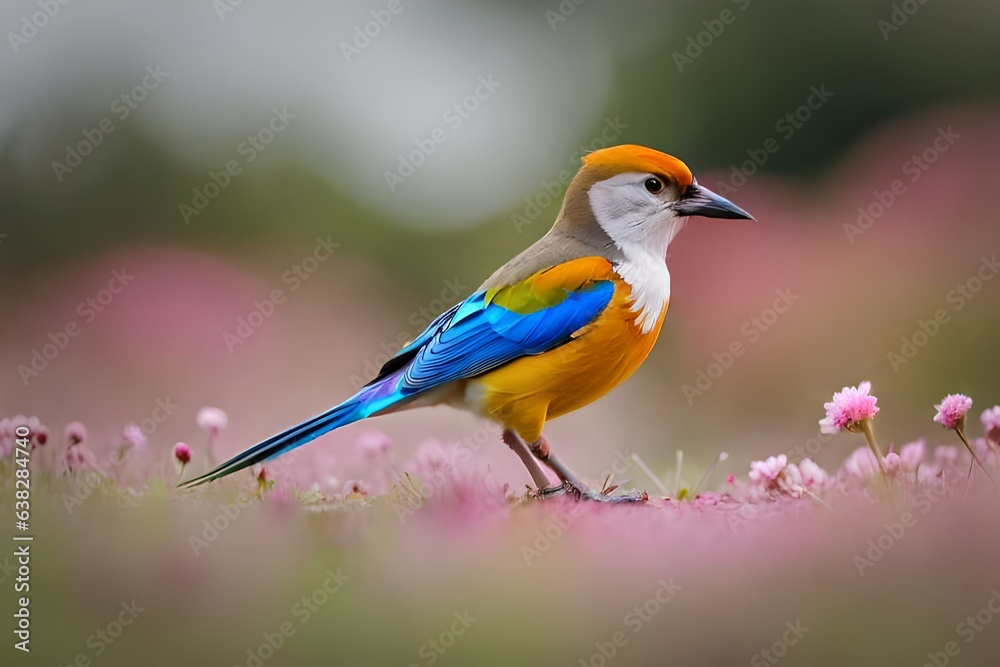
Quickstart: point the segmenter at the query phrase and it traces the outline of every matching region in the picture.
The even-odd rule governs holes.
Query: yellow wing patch
[[[493,303],[506,309],[521,314],[529,314],[557,304],[564,300],[568,292],[574,291],[596,281],[610,279],[614,276],[611,264],[606,259],[594,256],[577,259],[541,271],[518,283],[488,290],[484,298],[486,305]]]

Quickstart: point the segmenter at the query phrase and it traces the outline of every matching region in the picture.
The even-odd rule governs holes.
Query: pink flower
[[[64,430],[64,437],[69,447],[83,443],[87,438],[88,433],[85,425],[82,422],[74,421],[67,424]]]
[[[980,417],[987,439],[1000,444],[1000,404],[984,411]]]
[[[845,461],[841,467],[840,474],[849,478],[862,480],[866,480],[874,476],[879,470],[877,461],[874,455],[868,447],[858,447]]]
[[[441,477],[445,477],[454,472],[454,467],[451,463],[451,455],[438,440],[429,439],[420,444],[415,454],[415,462],[416,472],[426,480]]]
[[[21,427],[26,427],[29,431],[29,435],[27,436],[30,440],[32,447],[43,445],[47,442],[48,436],[48,430],[40,421],[38,417],[33,416],[29,417],[22,415],[18,415],[10,419],[11,448],[13,448],[14,439],[16,438],[16,430]]]
[[[790,462],[781,472],[775,481],[777,490],[793,497],[797,498],[802,494],[805,485],[800,470],[796,464]]]
[[[938,411],[933,420],[939,423],[944,427],[950,429],[961,428],[964,424],[964,420],[967,413],[972,408],[972,399],[962,394],[950,394],[943,399],[940,404],[935,406]]]
[[[916,471],[923,461],[925,455],[926,445],[924,438],[920,440],[906,444],[901,449],[899,455],[902,465],[907,471]]]
[[[962,459],[968,460],[965,456],[966,453],[974,453],[982,458],[989,450],[989,446],[986,440],[982,438],[974,439],[969,441],[969,445],[962,454]]]
[[[830,481],[829,475],[821,468],[809,459],[805,459],[798,464],[788,463],[786,454],[775,457],[770,457],[764,461],[755,461],[751,463],[750,481],[761,491],[771,494],[777,493],[794,498],[799,498],[811,487],[823,485]]]
[[[185,442],[177,442],[173,449],[173,454],[175,466],[178,475],[183,474],[184,469],[191,459],[191,449]]]
[[[68,448],[64,456],[64,461],[66,470],[71,473],[82,472],[89,470],[93,470],[97,468],[97,462],[96,457],[91,451],[87,445],[81,442]]]
[[[830,475],[816,463],[809,459],[804,459],[798,463],[798,467],[803,483],[806,487],[823,486],[831,481]]]
[[[127,449],[139,448],[144,447],[147,443],[146,437],[140,426],[134,423],[129,423],[124,427],[122,435],[122,446]]]
[[[887,476],[891,478],[897,476],[903,469],[903,464],[900,456],[894,452],[891,452],[884,457],[884,468]]]
[[[787,456],[783,454],[776,457],[772,456],[765,461],[754,461],[750,463],[751,471],[749,474],[750,481],[765,487],[772,482],[776,480],[781,473],[787,466]]]
[[[971,441],[972,448],[983,463],[995,467],[997,462],[996,449],[990,446],[988,440],[984,438],[979,438]]]
[[[7,458],[13,450],[15,438],[15,429],[12,419],[5,418],[0,421],[0,458]]]
[[[191,458],[191,452],[190,448],[186,443],[178,442],[175,446],[173,452],[174,458],[183,466],[190,462]]]
[[[359,452],[367,458],[376,459],[389,455],[393,448],[393,442],[387,435],[379,431],[370,431],[359,436],[356,442],[356,447]]]
[[[358,480],[350,480],[345,483],[342,492],[346,499],[356,499],[368,497],[371,495],[371,489],[369,485],[362,481]]]
[[[877,398],[870,395],[871,383],[863,380],[857,387],[844,387],[842,391],[834,394],[832,401],[824,404],[827,414],[825,418],[819,421],[823,433],[831,434],[840,432],[846,429],[853,432],[860,430],[860,424],[863,420],[873,418],[879,409],[876,405]]]
[[[196,417],[196,421],[199,427],[208,432],[208,444],[207,449],[208,459],[210,466],[214,466],[215,460],[213,449],[214,442],[221,431],[225,429],[228,424],[228,418],[225,412],[217,407],[205,406],[200,409]]]
[[[956,465],[960,457],[960,453],[957,446],[951,445],[940,445],[935,448],[933,458],[935,463],[942,467],[949,465]]]
[[[222,410],[215,407],[207,406],[200,409],[197,415],[196,419],[198,426],[209,433],[213,437],[226,428],[228,424],[228,418],[226,413]]]
[[[917,481],[922,484],[930,484],[940,482],[942,477],[942,471],[936,464],[922,464],[917,471]]]

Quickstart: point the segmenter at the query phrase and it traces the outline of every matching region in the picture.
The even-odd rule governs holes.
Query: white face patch
[[[632,289],[632,310],[638,313],[637,324],[644,335],[654,329],[667,305],[670,295],[670,277],[665,260],[668,246],[683,226],[683,219],[676,217],[665,201],[645,190],[644,182],[651,174],[628,172],[591,185],[588,195],[596,220],[624,255],[626,259],[616,267],[617,272]]]

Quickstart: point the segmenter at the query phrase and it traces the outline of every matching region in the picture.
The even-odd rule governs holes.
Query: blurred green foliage
[[[927,2],[886,40],[877,22],[890,19],[894,5],[853,0],[842,4],[717,1],[675,3],[656,39],[614,61],[615,87],[605,107],[630,125],[622,140],[662,147],[686,158],[694,170],[727,169],[775,133],[775,122],[804,102],[812,85],[825,85],[835,96],[811,119],[807,138],[790,137],[761,169],[804,180],[824,171],[864,134],[883,121],[934,105],[996,99],[1000,90],[1000,41],[994,39],[1000,4]],[[49,157],[26,161],[19,147],[20,129],[15,128],[0,151],[0,208],[5,232],[18,237],[18,253],[3,253],[0,274],[6,279],[84,256],[111,245],[146,240],[185,244],[233,254],[253,253],[291,238],[330,232],[357,256],[370,259],[419,290],[433,287],[444,264],[466,275],[481,275],[543,233],[559,204],[555,204],[523,235],[512,234],[507,214],[481,221],[480,228],[445,232],[414,232],[362,207],[348,192],[340,191],[321,174],[291,161],[240,176],[207,210],[185,226],[177,212],[179,197],[204,181],[206,172],[226,162],[226,154],[200,165],[182,164],[134,123],[121,127],[80,172],[57,185],[45,165]],[[57,119],[20,119],[22,130],[42,122],[56,125],[43,128],[53,136],[74,136],[94,118],[81,118],[70,96]],[[736,18],[696,56],[678,71],[675,54],[700,52],[687,48],[725,10]],[[531,17],[558,4],[521,2],[512,6]],[[522,199],[512,200],[509,213],[520,210]],[[79,85],[65,95],[83,95]],[[568,165],[552,165],[553,174]]]

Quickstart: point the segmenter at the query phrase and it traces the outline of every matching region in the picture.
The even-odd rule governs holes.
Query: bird
[[[612,494],[592,490],[554,454],[542,432],[546,422],[591,404],[634,373],[650,352],[662,328],[671,295],[671,281],[666,262],[668,246],[691,217],[755,220],[751,215],[727,199],[699,185],[689,168],[678,158],[644,146],[625,143],[584,154],[580,168],[569,184],[554,224],[544,236],[492,274],[473,294],[436,317],[426,329],[389,359],[372,380],[344,402],[260,442],[204,474],[181,485],[189,488],[213,481],[295,449],[331,431],[371,417],[432,405],[450,405],[500,424],[503,440],[525,465],[540,499],[569,493],[580,499],[611,503],[640,501],[647,497],[642,493]],[[542,465],[552,471],[560,483],[552,482]]]

